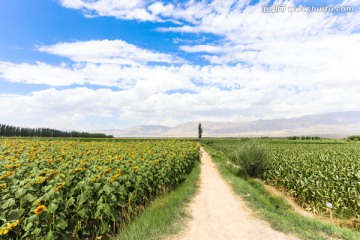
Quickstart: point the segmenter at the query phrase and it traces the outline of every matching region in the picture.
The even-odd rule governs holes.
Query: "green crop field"
[[[184,180],[184,175],[188,173],[199,159],[199,146],[194,142],[178,140],[161,140],[112,142],[46,141],[9,139],[2,139],[0,143],[0,239],[20,239],[89,238],[93,239],[100,235],[104,236],[119,232],[127,221],[136,215],[156,196],[174,188]]]
[[[268,169],[264,172],[264,178],[267,183],[283,189],[292,196],[306,209],[318,213],[328,214],[329,210],[325,204],[332,203],[332,210],[335,216],[343,218],[360,218],[360,143],[353,143],[330,141],[299,141],[277,140],[259,140],[265,147],[269,155],[270,164]],[[235,151],[239,150],[248,141],[244,140],[208,140],[207,142],[211,147],[224,152],[231,160]]]

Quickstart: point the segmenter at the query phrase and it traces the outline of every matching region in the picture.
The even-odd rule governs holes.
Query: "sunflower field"
[[[126,223],[133,217],[139,214],[146,204],[160,194],[173,189],[183,181],[194,165],[200,158],[199,147],[195,142],[176,140],[161,140],[114,142],[88,142],[55,140],[47,141],[11,139],[1,139],[0,144],[0,239],[95,239],[99,237],[106,238],[112,234],[119,233]]]

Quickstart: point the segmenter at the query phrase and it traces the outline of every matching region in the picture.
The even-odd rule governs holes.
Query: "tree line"
[[[349,135],[348,140],[355,141],[360,141],[360,135],[358,136],[350,136]]]
[[[113,138],[113,136],[112,135],[108,135],[101,133],[91,133],[85,132],[69,131],[71,132],[47,128],[25,128],[12,126],[10,125],[0,124],[0,136],[11,137],[17,136],[18,137],[67,137],[94,138]]]
[[[290,140],[321,140],[322,138],[318,136],[291,136],[287,138]]]

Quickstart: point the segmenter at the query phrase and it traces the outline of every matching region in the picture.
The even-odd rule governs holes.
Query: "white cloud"
[[[160,22],[167,21],[177,22],[173,20],[187,21],[185,22],[195,23],[210,13],[218,13],[227,12],[231,10],[238,10],[244,8],[248,2],[248,0],[224,0],[202,1],[193,0],[181,2],[177,1],[173,3],[153,0],[134,0],[130,1],[126,0],[99,0],[95,1],[79,0],[60,0],[60,3],[67,8],[77,9],[83,11],[86,16],[111,16],[120,19],[146,21]]]
[[[52,116],[56,112],[88,113],[106,115],[110,112],[123,112],[121,116],[130,121],[133,116],[140,122],[147,118],[146,123],[160,120],[155,115],[167,116],[163,121],[171,122],[190,118],[191,114],[201,117],[225,115],[234,120],[238,117],[284,117],[309,113],[310,109],[315,112],[337,111],[345,109],[354,110],[360,108],[355,100],[358,94],[360,77],[357,67],[359,37],[354,36],[350,38],[340,37],[323,41],[308,43],[294,47],[279,42],[279,48],[263,50],[254,57],[249,57],[248,61],[256,59],[260,64],[247,65],[239,64],[234,65],[202,66],[187,65],[175,66],[123,66],[111,64],[81,64],[53,66],[45,63],[29,64],[19,64],[0,62],[0,77],[8,81],[30,84],[46,84],[52,86],[67,86],[75,84],[87,84],[123,88],[122,92],[113,92],[109,90],[95,91],[84,88],[70,89],[62,92],[52,89],[42,92],[37,92],[30,96],[7,97],[15,102],[6,104],[13,113],[27,111],[34,114],[45,113],[53,109]],[[179,93],[168,95],[167,90],[191,90],[194,94]],[[88,98],[94,95],[103,105],[96,107]],[[288,55],[281,51],[281,46],[287,47]],[[40,107],[42,100],[48,108]],[[108,108],[112,106],[108,112],[101,111]],[[178,112],[174,116],[168,113]],[[345,39],[347,44],[341,44]],[[1,100],[5,103],[10,100]]]
[[[343,57],[341,63],[348,65],[352,65],[357,61],[357,57],[360,50],[360,34],[352,34],[351,36],[343,35],[336,35],[325,37],[310,39],[306,41],[294,41],[296,40],[280,41],[262,42],[244,45],[225,45],[221,48],[220,46],[211,46],[207,47],[202,45],[198,46],[183,46],[179,49],[191,52],[199,49],[199,52],[208,52],[202,56],[213,64],[221,64],[243,62],[253,65],[266,65],[275,68],[305,68],[309,71],[316,69],[323,69],[325,70],[335,64],[338,65],[338,61],[341,56],[347,56],[351,55],[353,58]],[[216,53],[213,49],[217,50]]]
[[[143,21],[161,21],[157,17],[153,15],[146,10],[146,6],[149,1],[141,0],[99,0],[95,1],[79,0],[60,0],[61,4],[65,7],[69,8],[82,10],[86,15],[93,16],[112,16],[121,19],[126,19],[130,20],[135,19]]]
[[[191,73],[196,69],[192,65],[172,66],[148,66],[144,65],[138,66],[125,66],[110,64],[94,64],[90,63],[82,64],[75,64],[68,66],[62,63],[59,67],[39,62],[35,64],[28,64],[26,63],[18,64],[6,62],[0,62],[0,78],[13,83],[38,84],[43,84],[51,86],[61,86],[82,85],[86,84],[110,87],[117,87],[123,89],[130,89],[135,87],[144,95],[180,88],[193,88],[197,87],[191,81]],[[190,69],[192,72],[188,72]]]
[[[292,39],[302,40],[315,36],[323,36],[334,33],[334,31],[339,30],[343,32],[348,33],[358,28],[360,21],[358,12],[343,14],[323,13],[319,12],[311,13],[300,12],[270,13],[262,13],[262,3],[247,6],[244,8],[232,8],[218,12],[213,10],[209,13],[204,10],[204,16],[194,23],[190,25],[186,25],[178,27],[158,28],[162,31],[187,32],[202,33],[210,33],[221,36],[233,42],[246,44],[250,42],[256,42],[260,41]],[[280,1],[279,3],[284,2],[288,7],[295,4],[291,1]]]
[[[80,88],[61,90],[57,90],[52,88],[46,90],[33,92],[31,95],[18,95],[0,94],[0,101],[4,104],[8,104],[9,108],[4,109],[3,113],[0,118],[0,122],[10,122],[24,126],[44,126],[65,129],[79,129],[84,130],[89,125],[83,125],[82,121],[94,117],[108,118],[112,116],[113,111],[118,111],[119,107],[131,102],[131,96],[126,96],[119,92],[114,92],[108,89],[104,89],[94,90],[86,88]],[[87,124],[92,125],[89,122]]]
[[[247,5],[247,1],[191,1],[172,3],[156,1],[109,1],[62,0],[63,6],[82,10],[88,14],[146,21],[182,21],[182,26],[158,29],[162,31],[186,32],[199,34],[199,41],[175,38],[174,42],[183,45],[178,48],[188,54],[198,55],[209,61],[208,65],[195,65],[168,53],[161,53],[141,48],[120,40],[106,40],[66,43],[38,47],[40,51],[69,58],[76,63],[56,66],[40,62],[35,64],[0,62],[0,79],[12,82],[30,84],[46,84],[50,86],[95,85],[106,87],[119,87],[121,91],[102,89],[94,90],[86,87],[62,90],[50,89],[26,95],[10,95],[0,94],[0,102],[8,107],[2,111],[0,122],[28,123],[35,122],[40,126],[60,127],[65,129],[82,127],[86,130],[112,128],[138,124],[174,124],[197,120],[233,121],[245,119],[288,117],[359,109],[360,75],[357,64],[360,60],[360,13],[339,14],[325,13],[301,13],[267,14],[261,13],[261,5],[269,1],[263,1],[255,5]],[[218,41],[204,40],[201,33],[210,33],[219,37]],[[106,125],[92,123],[92,118],[100,118]],[[278,3],[294,4],[293,1],[278,1]],[[174,63],[175,65],[161,65],[157,63]]]
[[[186,52],[193,53],[205,52],[210,53],[219,53],[223,52],[223,50],[220,46],[204,45],[194,45],[196,46],[183,45],[182,47],[181,45],[179,49]]]
[[[170,4],[166,5],[160,2],[156,2],[146,8],[154,15],[159,15],[168,12],[172,12],[174,10],[174,6]]]
[[[17,64],[8,62],[0,62],[0,78],[1,78],[14,83],[37,84],[45,84],[53,86],[64,86],[74,84],[84,84],[85,81],[78,72],[69,69],[63,65],[58,67],[50,65],[45,63],[39,62],[33,65],[26,63]]]
[[[98,0],[94,1],[82,0],[59,0],[62,5],[67,8],[82,10],[86,16],[111,16],[119,19],[157,22],[170,21],[181,25],[191,23],[191,26],[187,25],[176,28],[172,27],[168,28],[160,28],[161,30],[176,31],[209,32],[220,35],[235,30],[241,31],[242,27],[247,25],[250,21],[257,22],[258,16],[263,15],[258,23],[260,25],[264,19],[275,19],[279,20],[283,19],[285,14],[263,14],[260,7],[265,4],[270,4],[270,0],[263,0],[256,4],[250,5],[250,0],[205,0],[177,1],[143,0]],[[302,0],[277,0],[272,4],[285,4],[286,6],[311,5],[317,6],[320,4],[316,1]],[[333,5],[354,6],[356,7],[360,5],[357,0],[340,0],[334,1],[329,0],[322,1],[322,5]],[[265,25],[259,29],[263,30],[267,26],[272,25],[270,29],[275,30],[278,26],[270,23],[265,21]],[[291,22],[281,22],[280,27],[293,24]],[[307,15],[307,13],[295,13],[298,15]],[[298,30],[295,25],[294,31]],[[306,23],[301,26],[306,27]]]
[[[119,128],[139,124],[168,124],[175,125],[186,121],[209,120],[218,120],[234,121],[248,119],[266,118],[289,117],[330,112],[353,110],[358,110],[360,106],[357,100],[360,89],[359,85],[349,85],[340,82],[335,86],[314,86],[309,90],[300,92],[295,94],[293,89],[289,86],[280,87],[271,83],[263,84],[267,79],[258,79],[247,83],[244,87],[230,91],[220,89],[216,87],[203,87],[195,93],[175,93],[171,95],[161,92],[151,94],[143,97],[141,86],[121,91],[113,91],[109,89],[101,89],[95,90],[87,88],[80,88],[60,90],[50,89],[34,92],[29,95],[18,95],[0,94],[0,102],[7,107],[2,109],[2,113],[0,117],[0,122],[10,122],[14,124],[25,126],[44,126],[65,129],[91,130],[109,128]],[[93,118],[101,119],[94,123]]]
[[[126,65],[137,65],[151,62],[174,63],[183,63],[186,61],[178,57],[141,48],[121,40],[91,40],[93,41],[72,42],[60,43],[49,46],[42,46],[38,47],[39,51],[64,57],[66,57],[76,62],[100,63],[104,63]]]

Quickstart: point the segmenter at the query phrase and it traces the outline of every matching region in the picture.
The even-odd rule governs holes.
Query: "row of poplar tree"
[[[18,127],[2,124],[0,124],[0,136],[13,137],[13,136],[24,137],[70,137],[93,138],[113,138],[113,136],[112,135],[108,135],[101,133],[90,133],[84,132],[70,131],[70,132],[53,129],[47,128],[26,128]]]

